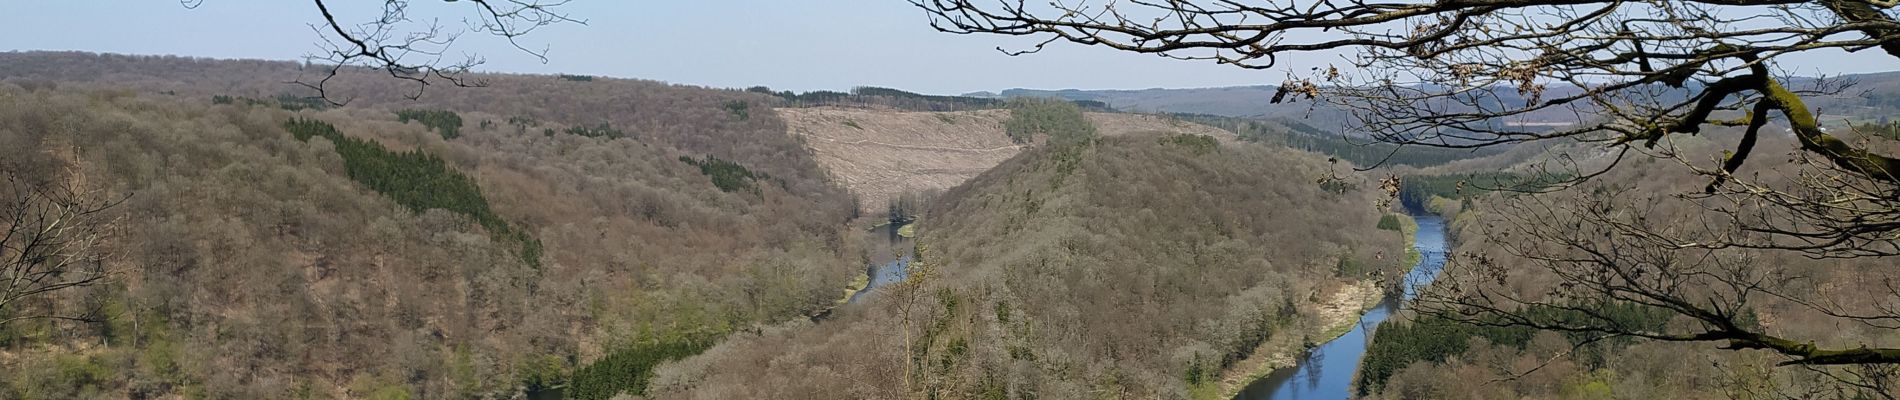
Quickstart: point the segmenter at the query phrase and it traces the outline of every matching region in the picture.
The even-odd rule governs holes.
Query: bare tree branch
[[[44,313],[21,313],[24,305],[62,292],[103,283],[111,274],[105,261],[109,255],[100,250],[100,243],[109,232],[113,221],[107,210],[123,202],[124,198],[106,199],[101,193],[84,189],[69,180],[34,180],[0,164],[0,176],[4,176],[5,185],[0,187],[0,225],[5,230],[0,236],[0,325],[19,320],[44,319],[90,320],[87,316],[59,315],[49,306]]]
[[[1776,59],[1824,52],[1878,49],[1900,58],[1900,28],[1886,3],[1849,0],[1700,0],[1673,2],[1640,2],[1609,0],[1454,0],[1415,2],[1321,1],[1061,1],[1043,4],[1014,0],[912,0],[939,30],[962,34],[982,33],[1044,38],[1025,54],[1059,41],[1258,69],[1273,68],[1283,55],[1345,52],[1351,65],[1320,68],[1282,83],[1274,102],[1313,99],[1351,112],[1350,130],[1384,143],[1451,148],[1476,148],[1558,140],[1596,145],[1619,156],[1598,172],[1617,166],[1630,147],[1652,148],[1670,135],[1698,135],[1705,126],[1745,126],[1758,137],[1773,111],[1800,140],[1798,148],[1833,165],[1824,169],[1861,181],[1851,185],[1888,187],[1900,182],[1900,159],[1842,139],[1824,131],[1803,96],[1839,94],[1846,87],[1826,80],[1801,80],[1799,86],[1773,73]],[[1756,231],[1805,241],[1793,249],[1825,257],[1884,255],[1873,242],[1900,240],[1900,224],[1889,218],[1861,218],[1861,211],[1900,209],[1900,197],[1888,192],[1866,198],[1864,208],[1823,207],[1826,213],[1792,212],[1791,217],[1818,218]],[[1730,152],[1704,191],[1715,192],[1746,165],[1757,141],[1745,140]],[[1849,194],[1827,185],[1780,192],[1774,201],[1793,206],[1821,204]],[[1566,188],[1600,173],[1567,173]],[[1759,243],[1697,243],[1704,246],[1763,246]],[[1735,113],[1747,116],[1742,121],[1722,119]]]
[[[468,0],[466,7],[473,15],[462,20],[464,27],[460,29],[445,28],[438,20],[416,21],[411,11],[412,0],[383,0],[378,16],[366,22],[348,22],[334,6],[334,0],[312,0],[321,21],[309,26],[318,37],[320,52],[305,55],[305,59],[313,70],[312,75],[289,83],[314,90],[316,96],[334,105],[343,105],[350,101],[330,91],[330,83],[341,74],[354,71],[372,71],[413,85],[414,90],[407,95],[411,99],[420,98],[431,84],[444,82],[457,87],[485,87],[486,82],[466,76],[476,67],[486,60],[478,55],[450,56],[450,52],[466,32],[473,32],[501,39],[517,50],[546,62],[547,49],[532,49],[518,40],[544,27],[568,23],[583,24],[587,22],[560,11],[572,0]],[[189,9],[200,8],[205,0],[180,0],[181,5]],[[456,3],[460,0],[443,0],[444,3]]]

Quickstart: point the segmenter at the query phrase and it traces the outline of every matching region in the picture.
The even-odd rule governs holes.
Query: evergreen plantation
[[[512,227],[495,214],[474,180],[448,167],[441,158],[418,150],[396,153],[376,143],[343,135],[333,126],[318,120],[295,118],[285,123],[285,129],[299,140],[307,142],[314,137],[321,137],[330,141],[343,160],[348,176],[417,213],[432,209],[441,209],[467,216],[487,230],[498,240],[518,244],[521,261],[537,268],[541,265],[542,245],[524,229]],[[453,127],[433,126],[444,131],[444,139],[453,139]],[[430,115],[453,117],[453,113],[437,111]]]
[[[440,133],[445,140],[451,140],[459,137],[463,122],[459,115],[452,111],[442,110],[421,110],[408,109],[395,111],[399,122],[405,122],[415,121]]]

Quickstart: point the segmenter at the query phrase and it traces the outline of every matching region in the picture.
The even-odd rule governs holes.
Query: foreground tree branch
[[[316,69],[311,76],[291,83],[311,89],[316,96],[334,105],[343,105],[350,100],[331,93],[329,83],[339,75],[354,70],[372,71],[409,84],[414,88],[408,95],[411,100],[421,97],[430,85],[442,83],[460,87],[483,87],[487,83],[467,75],[486,60],[478,55],[468,55],[458,58],[451,57],[450,52],[465,33],[473,32],[506,41],[510,47],[546,62],[547,49],[530,49],[518,40],[544,27],[569,23],[583,24],[587,23],[560,10],[572,0],[468,0],[463,8],[472,12],[470,17],[462,19],[463,29],[445,28],[435,17],[421,23],[411,12],[412,0],[382,0],[380,12],[375,18],[366,22],[349,22],[336,7],[335,0],[312,0],[321,21],[309,26],[319,38],[320,52],[306,55],[304,59]],[[204,0],[179,0],[186,8],[200,7]],[[442,0],[446,3],[458,3],[460,0]]]
[[[0,235],[0,325],[30,319],[90,320],[90,316],[60,314],[54,305],[42,303],[50,297],[74,289],[101,284],[111,275],[105,263],[107,254],[100,250],[100,242],[110,231],[113,220],[106,211],[124,200],[106,200],[100,193],[83,189],[73,182],[33,180],[9,170],[0,170],[0,188],[0,226],[5,228]]]

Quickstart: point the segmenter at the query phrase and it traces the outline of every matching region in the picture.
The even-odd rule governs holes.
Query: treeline
[[[1414,175],[1402,177],[1399,195],[1402,205],[1412,210],[1426,210],[1432,198],[1437,197],[1463,202],[1490,192],[1502,191],[1509,192],[1525,192],[1542,190],[1556,184],[1570,180],[1572,176],[1564,174],[1501,172],[1481,172],[1439,175]]]
[[[1005,106],[1005,101],[998,99],[961,96],[928,95],[888,88],[866,86],[853,88],[849,93],[823,90],[800,93],[789,91],[776,91],[764,86],[747,88],[747,91],[775,96],[787,102],[789,106],[796,107],[829,106],[833,105],[854,106],[883,106],[914,111],[962,111],[1000,108]]]
[[[438,132],[445,139],[454,139],[461,136],[461,129],[463,125],[463,120],[456,112],[444,110],[428,110],[404,109],[395,112],[399,121],[404,123],[415,121]]]
[[[1885,108],[1890,110],[1895,109],[1900,109],[1900,93],[1880,92],[1870,92],[1865,94],[1865,104],[1869,106]]]
[[[766,107],[752,107],[749,118],[732,118],[724,105],[732,101],[775,102],[772,96],[733,90],[720,90],[635,79],[605,79],[597,77],[587,82],[574,82],[552,75],[473,74],[467,78],[485,81],[485,87],[431,87],[427,96],[411,100],[415,88],[389,80],[386,73],[348,68],[326,83],[326,91],[335,98],[350,98],[350,108],[423,108],[455,111],[466,117],[479,112],[499,117],[516,116],[531,118],[558,126],[606,122],[652,146],[673,148],[679,154],[715,154],[785,181],[789,191],[812,200],[840,204],[838,215],[848,214],[849,195],[828,181],[817,162]],[[288,82],[310,77],[298,62],[225,60],[169,56],[138,56],[73,52],[19,52],[0,54],[0,79],[87,84],[208,98],[216,94],[280,93],[286,90]],[[674,156],[665,156],[658,161],[671,163]],[[832,213],[831,206],[818,208]]]
[[[417,213],[430,209],[442,209],[467,216],[489,231],[496,239],[517,244],[522,262],[539,268],[543,245],[525,230],[511,226],[494,213],[475,180],[447,166],[443,158],[418,150],[391,152],[378,143],[342,135],[333,125],[316,119],[292,118],[283,127],[299,140],[306,141],[313,137],[322,137],[332,142],[338,154],[342,156],[347,176]]]
[[[1890,121],[1886,118],[1882,116],[1881,121],[1858,124],[1850,124],[1851,129],[1858,133],[1895,140],[1900,140],[1900,121]]]
[[[1016,143],[1033,143],[1043,137],[1049,144],[1060,145],[1084,143],[1096,137],[1096,127],[1087,118],[1081,109],[1072,102],[1057,99],[1022,98],[1009,101],[1011,116],[1004,124],[1006,134]]]
[[[1264,120],[1201,114],[1185,114],[1177,113],[1170,116],[1186,121],[1217,127],[1234,133],[1245,140],[1284,146],[1327,155],[1361,166],[1392,165],[1423,167],[1439,165],[1461,160],[1486,157],[1503,153],[1507,149],[1500,147],[1490,147],[1479,149],[1454,149],[1420,146],[1400,146],[1367,138],[1347,139],[1340,134],[1319,129],[1293,119],[1279,118]]]
[[[1118,111],[1105,102],[1094,100],[1067,100],[1079,107],[1087,111],[1104,112],[1114,112]]]
[[[220,94],[212,97],[213,104],[225,105],[240,104],[248,106],[260,105],[273,106],[289,111],[310,110],[321,110],[329,108],[330,104],[322,98],[301,96],[289,94],[281,94],[269,100],[262,100],[249,97],[224,95]]]

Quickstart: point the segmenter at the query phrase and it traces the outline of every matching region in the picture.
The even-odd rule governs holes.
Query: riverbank
[[[1257,347],[1250,357],[1242,360],[1224,372],[1215,391],[1198,390],[1191,394],[1195,398],[1233,399],[1252,383],[1280,369],[1296,367],[1299,356],[1315,346],[1338,338],[1350,332],[1367,312],[1378,306],[1385,296],[1378,279],[1367,279],[1343,285],[1318,306],[1317,321],[1308,325],[1308,332],[1283,332],[1274,335]],[[1402,265],[1409,267],[1418,263],[1421,256],[1413,244],[1420,226],[1410,215],[1395,212],[1404,253]]]
[[[1369,279],[1342,285],[1317,306],[1317,322],[1308,325],[1307,332],[1281,332],[1272,336],[1255,349],[1251,356],[1238,362],[1224,372],[1215,391],[1196,391],[1192,397],[1199,399],[1232,399],[1249,385],[1277,370],[1296,366],[1300,355],[1312,347],[1338,338],[1351,331],[1366,312],[1377,306],[1384,297],[1377,280]]]
[[[1401,265],[1410,268],[1417,265],[1421,258],[1421,254],[1415,244],[1420,227],[1416,219],[1409,214],[1403,213],[1396,214],[1400,222],[1400,230],[1402,243],[1405,243],[1404,249],[1406,256]]]
[[[1373,328],[1398,311],[1411,286],[1429,284],[1442,264],[1442,257],[1430,256],[1443,251],[1447,232],[1442,219],[1434,215],[1416,215],[1382,222],[1382,228],[1394,231],[1408,243],[1404,257],[1381,257],[1410,264],[1402,274],[1378,276],[1314,297],[1318,304],[1308,305],[1303,314],[1308,319],[1300,330],[1279,333],[1270,347],[1264,346],[1257,350],[1264,360],[1242,364],[1225,372],[1219,390],[1194,390],[1193,398],[1247,399],[1350,399],[1351,382]]]
[[[868,288],[871,278],[871,273],[868,269],[864,272],[859,274],[849,283],[843,291],[843,295],[835,301],[831,307],[841,306],[847,303],[860,292]]]

